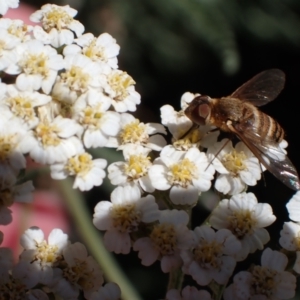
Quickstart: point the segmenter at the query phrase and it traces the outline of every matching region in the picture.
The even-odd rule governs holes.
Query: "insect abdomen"
[[[283,140],[284,136],[284,131],[277,121],[274,120],[274,119],[260,111],[255,111],[255,117],[257,124],[256,123],[257,132],[260,136],[262,140],[269,139],[269,140],[273,140],[274,142],[279,143]]]

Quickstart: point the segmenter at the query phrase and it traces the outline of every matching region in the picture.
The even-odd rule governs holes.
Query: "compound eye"
[[[210,112],[210,108],[208,104],[204,103],[202,104],[200,104],[198,108],[198,112],[200,117],[204,119],[206,119]]]

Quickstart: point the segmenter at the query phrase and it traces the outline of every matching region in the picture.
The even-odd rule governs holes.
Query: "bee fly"
[[[186,116],[198,125],[211,125],[216,127],[225,132],[233,133],[247,146],[264,166],[276,177],[289,187],[295,190],[300,190],[300,184],[298,174],[295,168],[280,146],[280,144],[284,137],[284,131],[280,125],[272,118],[256,108],[274,100],[283,89],[285,81],[285,75],[280,69],[271,69],[262,72],[255,76],[240,87],[229,96],[220,98],[211,98],[208,96],[202,95],[195,97],[185,111]]]

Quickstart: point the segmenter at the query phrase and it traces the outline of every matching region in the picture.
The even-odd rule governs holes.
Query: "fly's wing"
[[[249,129],[249,124],[239,123],[235,125],[230,125],[232,132],[236,134],[246,145],[264,166],[276,177],[291,189],[296,190],[300,190],[300,183],[298,174],[295,167],[286,155],[283,149],[276,143],[272,140],[266,137],[262,139],[257,132],[257,129]]]
[[[237,98],[244,102],[250,102],[256,106],[261,106],[273,100],[277,97],[284,87],[285,79],[285,74],[281,70],[277,69],[269,69],[258,74],[251,79],[245,83],[234,92],[229,97]]]

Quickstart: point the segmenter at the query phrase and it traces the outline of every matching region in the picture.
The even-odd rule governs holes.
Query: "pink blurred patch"
[[[39,23],[34,23],[29,20],[30,15],[35,11],[36,11],[36,8],[30,5],[24,4],[25,3],[20,3],[19,7],[15,9],[9,9],[5,15],[4,14],[4,18],[17,19],[23,20],[26,24],[31,25],[36,25]]]
[[[0,230],[4,233],[4,239],[1,247],[10,247],[14,252],[15,258],[19,255],[21,251],[20,243],[19,242],[21,236],[25,230],[32,226],[37,226],[43,230],[46,239],[51,231],[55,228],[60,228],[63,232],[68,233],[70,229],[67,215],[58,194],[54,192],[44,191],[35,191],[33,194],[33,202],[30,204],[15,203],[10,209],[12,210],[13,222],[7,226],[0,226]]]

